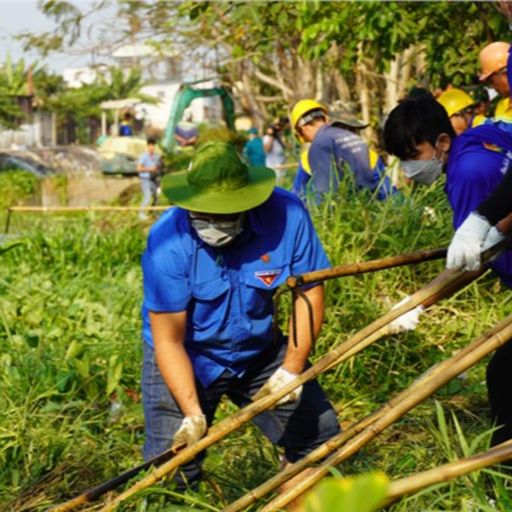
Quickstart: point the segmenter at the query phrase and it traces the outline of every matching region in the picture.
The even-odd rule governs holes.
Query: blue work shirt
[[[150,168],[154,166],[154,165],[159,166],[161,165],[161,159],[160,155],[156,153],[151,154],[148,152],[144,152],[139,158],[138,163],[144,168]],[[147,172],[145,173],[140,171],[139,176],[142,179],[156,179],[158,174],[159,173]]]
[[[248,140],[245,145],[243,151],[243,156],[251,166],[266,166],[266,155],[261,137],[256,137]]]
[[[447,179],[445,190],[453,212],[453,225],[456,230],[472,212],[493,192],[502,181],[512,157],[512,137],[507,133],[492,125],[483,125],[468,130],[454,139],[450,151],[447,167]],[[512,287],[512,251],[506,251],[491,263],[491,267],[498,275],[507,287]]]
[[[235,375],[242,375],[246,369],[272,342],[273,297],[276,290],[289,276],[329,267],[330,265],[307,212],[301,202],[289,192],[276,188],[268,200],[261,205],[247,212],[245,229],[234,242],[222,248],[214,248],[201,241],[190,223],[187,211],[175,206],[165,212],[150,231],[147,246],[142,258],[144,283],[143,322],[143,337],[146,343],[153,345],[148,311],[159,312],[187,312],[185,345],[197,377],[204,386],[211,384],[227,369]]]
[[[345,165],[350,169],[354,176],[356,188],[366,188],[373,192],[377,189],[377,199],[383,199],[396,192],[388,177],[384,175],[384,166],[381,160],[378,166],[372,167],[370,163],[370,154],[368,145],[361,137],[349,131],[339,127],[326,124],[319,128],[309,149],[308,158],[312,173],[312,190],[317,196],[317,202],[321,201],[322,195],[328,193],[337,193],[339,184],[343,177]]]

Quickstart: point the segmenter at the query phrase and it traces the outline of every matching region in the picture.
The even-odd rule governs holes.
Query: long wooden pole
[[[380,270],[392,268],[400,266],[438,259],[445,257],[447,250],[444,248],[429,250],[421,250],[385,258],[356,263],[351,263],[335,266],[329,269],[320,270],[295,276],[290,276],[285,283],[291,288],[296,288],[305,284],[332,279],[334,278],[348,276]]]
[[[512,315],[498,324],[485,335],[481,336],[476,340],[464,348],[460,350],[452,357],[433,366],[416,379],[410,386],[401,392],[375,412],[367,416],[325,443],[309,454],[237,500],[223,510],[226,512],[234,512],[246,509],[250,505],[276,489],[311,465],[317,462],[338,449],[353,437],[372,425],[386,414],[393,410],[416,393],[444,375],[453,365],[473,352],[478,347],[485,343],[490,337],[500,332],[505,327],[512,324]],[[438,388],[443,385],[445,381],[440,381]],[[433,391],[437,390],[437,386]]]
[[[512,315],[499,324],[501,329],[490,336],[488,332],[473,342],[470,352],[465,354],[462,358],[455,361],[449,360],[450,364],[443,373],[403,399],[361,432],[354,437],[340,449],[323,462],[293,488],[279,496],[262,508],[260,512],[267,512],[280,510],[297,498],[323,478],[329,472],[329,468],[334,467],[353,455],[385,429],[427,398],[443,385],[450,380],[475,364],[488,354],[504,344],[512,338]]]
[[[169,209],[170,205],[154,206],[103,206],[97,205],[99,206],[69,206],[65,207],[57,206],[13,206],[9,208],[10,211],[15,212],[47,213],[69,213],[95,211],[101,212],[114,211],[161,211]]]
[[[413,308],[422,301],[434,296],[442,286],[438,285],[434,291],[427,287],[411,297],[411,301],[394,310],[390,311],[348,340],[334,349],[276,394],[265,397],[254,403],[240,410],[231,417],[221,421],[209,430],[207,435],[192,446],[184,449],[175,456],[118,497],[120,501],[151,485],[179,466],[193,458],[200,452],[226,436],[265,410],[271,408],[282,397],[300,385],[314,378],[326,369],[331,367],[345,353],[371,336],[374,341],[379,338],[387,332],[386,326],[395,319]],[[114,488],[114,486],[102,484],[70,500],[53,508],[51,512],[66,512],[99,497],[98,491],[105,492]],[[456,281],[464,274],[460,272],[453,272],[447,279],[447,285]],[[117,484],[117,477],[110,482]],[[350,355],[356,353],[352,351]]]
[[[391,482],[387,497],[383,506],[387,506],[401,497],[408,494],[413,494],[424,488],[437,484],[450,481],[458,477],[501,462],[512,459],[512,440],[509,440],[486,451],[422,472]]]
[[[374,341],[387,333],[387,325],[400,316],[411,310],[418,305],[432,302],[442,289],[452,289],[462,278],[470,273],[456,271],[451,273],[441,282],[418,291],[409,301],[398,308],[391,310],[341,345],[335,348],[309,369],[287,385],[274,395],[267,396],[237,412],[231,417],[220,422],[209,430],[207,435],[192,446],[183,450],[164,465],[155,470],[142,480],[121,494],[108,510],[113,510],[122,500],[151,485],[184,463],[194,458],[197,454],[234,431],[260,413],[276,404],[281,398],[300,385],[314,378],[321,373],[332,366],[334,362],[364,339],[374,335]],[[53,512],[66,512],[90,501],[86,492],[52,509]],[[493,254],[502,246],[503,242],[486,252],[487,257]],[[111,487],[97,486],[103,488],[103,493],[115,487]],[[480,273],[472,273],[474,277]],[[376,334],[380,329],[380,335]]]
[[[459,271],[455,271],[450,273],[441,281],[420,290],[410,297],[409,301],[397,308],[390,311],[357,333],[344,343],[334,349],[274,395],[265,397],[243,409],[231,417],[218,424],[218,429],[214,434],[210,433],[192,446],[185,449],[178,454],[174,458],[155,469],[148,475],[121,494],[101,510],[105,512],[114,510],[124,500],[154,484],[168,473],[190,460],[197,454],[235,430],[261,412],[273,406],[281,398],[300,385],[314,378],[331,366],[332,362],[338,359],[346,352],[362,345],[367,338],[387,325],[400,316],[426,301],[438,295],[446,287],[459,280],[464,273]],[[64,505],[54,510],[60,512],[71,509]],[[357,351],[351,351],[353,355]]]

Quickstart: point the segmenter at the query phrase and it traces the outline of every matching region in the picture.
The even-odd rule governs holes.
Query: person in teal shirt
[[[262,139],[259,135],[257,129],[253,127],[248,130],[249,138],[244,147],[243,152],[243,156],[250,166],[266,166],[266,155]]]

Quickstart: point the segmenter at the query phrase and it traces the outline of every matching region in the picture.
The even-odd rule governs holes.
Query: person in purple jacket
[[[456,137],[445,109],[430,95],[419,98],[404,100],[390,113],[384,128],[384,139],[387,150],[400,158],[403,171],[407,177],[421,184],[432,185],[444,172],[446,176],[445,191],[453,213],[453,225],[456,230],[470,219],[472,212],[500,186],[510,165],[512,157],[512,135],[494,125],[482,125],[468,130]],[[496,351],[487,368],[487,384],[492,416],[499,428],[494,432],[492,442],[494,446],[512,437],[512,410],[509,393],[512,386],[512,345],[510,341]],[[491,263],[491,267],[507,287],[512,287],[512,251],[505,251]],[[392,322],[391,327],[397,332],[415,329],[423,310],[420,305]],[[501,240],[503,236],[497,232],[485,241],[490,247]]]

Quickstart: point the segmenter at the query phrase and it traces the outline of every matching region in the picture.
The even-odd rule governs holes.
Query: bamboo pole
[[[242,510],[276,489],[311,465],[330,454],[356,435],[373,424],[385,414],[398,406],[412,395],[431,383],[450,368],[454,364],[473,352],[477,348],[487,341],[488,337],[500,332],[502,328],[512,323],[512,316],[498,324],[485,335],[481,336],[475,341],[459,351],[452,357],[433,366],[421,375],[409,386],[376,411],[361,420],[325,443],[309,454],[237,500],[223,510],[226,512],[234,512]]]
[[[76,212],[99,211],[158,211],[162,211],[170,208],[170,205],[154,206],[103,206],[100,205],[96,206],[69,206],[65,207],[59,206],[13,206],[9,208],[9,211],[16,212],[47,213],[67,213]]]
[[[293,488],[277,497],[260,510],[266,512],[280,510],[303,494],[307,490],[328,474],[330,468],[339,464],[354,454],[376,437],[381,432],[427,398],[447,382],[475,364],[488,354],[504,344],[512,338],[512,314],[499,324],[500,330],[494,329],[478,338],[470,346],[471,350],[456,361],[448,360],[450,363],[442,373],[427,383],[418,388],[388,410],[317,467],[312,472]]]
[[[258,414],[271,407],[281,398],[302,384],[314,378],[328,368],[346,352],[362,345],[367,338],[381,329],[386,328],[389,323],[422,303],[439,295],[446,288],[459,280],[464,273],[460,271],[452,271],[442,281],[423,288],[411,296],[409,301],[397,308],[391,310],[357,333],[348,340],[331,351],[314,365],[304,372],[274,395],[267,396],[239,411],[235,415],[220,422],[215,433],[210,433],[192,446],[184,449],[172,459],[153,471],[148,475],[121,494],[101,510],[105,512],[114,510],[124,500],[154,484],[168,473],[193,458],[197,454],[235,430]],[[61,512],[72,509],[63,504],[53,512]],[[383,335],[387,329],[383,329]],[[352,351],[352,355],[358,351]]]
[[[473,278],[481,273],[467,273],[460,271],[453,271],[442,281],[420,290],[413,295],[408,302],[397,308],[390,311],[334,349],[327,354],[315,364],[275,394],[267,396],[240,410],[232,416],[223,420],[209,430],[206,436],[190,447],[184,449],[170,460],[120,495],[102,510],[106,511],[115,509],[119,503],[136,493],[150,486],[181,465],[189,461],[202,451],[240,427],[265,410],[275,405],[280,399],[300,385],[314,378],[327,369],[332,367],[335,361],[367,337],[375,334],[376,339],[387,333],[387,325],[400,316],[411,310],[418,305],[434,301],[440,290],[447,289],[452,289],[463,276],[473,275]],[[53,508],[51,512],[66,512],[90,501],[86,492],[68,501]],[[486,252],[484,259],[492,255],[503,247],[503,241]],[[377,337],[378,330],[382,333]],[[102,492],[115,488],[111,487]]]
[[[323,281],[339,277],[348,276],[391,268],[400,266],[443,258],[445,257],[447,251],[444,247],[440,249],[426,250],[421,250],[394,256],[385,258],[356,263],[351,263],[335,266],[329,269],[315,271],[296,276],[291,276],[287,279],[286,284],[293,289],[308,283]]]
[[[486,451],[422,472],[391,482],[387,497],[383,506],[387,506],[398,499],[407,494],[412,494],[417,492],[422,489],[436,484],[448,482],[458,477],[501,462],[512,459],[512,439],[501,444],[497,445]]]

